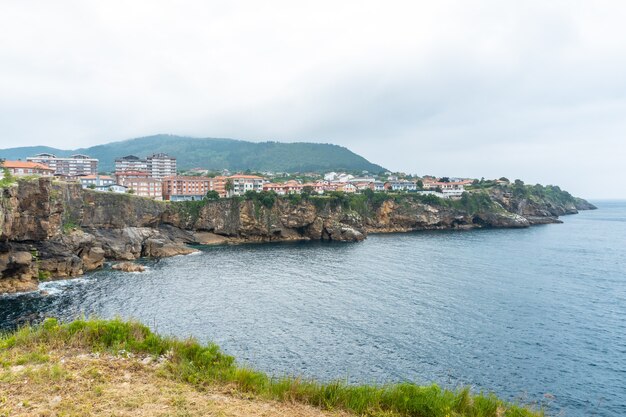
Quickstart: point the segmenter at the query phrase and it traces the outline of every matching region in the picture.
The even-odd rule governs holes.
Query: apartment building
[[[161,179],[172,176],[176,176],[177,170],[177,165],[176,158],[168,155],[164,153],[156,153],[146,158],[147,166],[148,171],[151,173],[151,177]]]
[[[41,153],[31,157],[27,157],[27,161],[46,165],[53,170],[55,175],[71,176],[92,175],[96,175],[98,171],[98,159],[92,158],[86,155],[80,154],[76,154],[69,157],[57,157],[56,155],[48,153]]]
[[[148,171],[148,164],[146,160],[138,157],[134,155],[129,155],[115,159],[115,172],[136,171]]]
[[[249,175],[242,175],[239,174],[226,177],[224,176],[214,177],[213,189],[219,193],[221,197],[228,197],[236,195],[239,196],[244,194],[248,191],[252,191],[259,192],[263,190],[263,185],[268,182],[265,178],[259,176]],[[229,182],[232,186],[232,189],[228,191],[226,189]]]
[[[174,176],[172,177],[167,177],[162,180],[162,192],[164,200],[175,201],[189,201],[202,200],[209,191],[213,190],[213,179],[205,177],[185,176]]]
[[[151,198],[155,200],[163,200],[162,191],[162,187],[161,180],[153,178],[145,177],[130,178],[128,177],[122,177],[121,181],[119,181],[119,185],[126,187],[129,191],[138,196]]]

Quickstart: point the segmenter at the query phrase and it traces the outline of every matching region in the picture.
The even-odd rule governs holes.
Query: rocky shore
[[[41,280],[79,276],[88,271],[103,267],[105,261],[130,261],[143,257],[164,257],[189,254],[197,250],[188,245],[203,244],[305,240],[321,240],[355,242],[365,239],[368,233],[382,233],[446,229],[463,229],[493,227],[518,228],[538,224],[559,222],[558,216],[596,207],[583,200],[572,198],[556,201],[550,198],[520,197],[500,189],[489,191],[488,203],[475,207],[465,201],[455,205],[401,196],[370,200],[362,196],[356,201],[328,197],[302,198],[276,198],[269,204],[263,201],[238,198],[182,203],[161,202],[134,196],[83,190],[79,184],[59,182],[41,178],[21,181],[0,190],[0,293],[36,290]]]

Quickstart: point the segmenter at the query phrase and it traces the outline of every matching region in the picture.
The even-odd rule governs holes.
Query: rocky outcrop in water
[[[0,190],[0,293],[36,290],[39,281],[61,277],[74,277],[103,266],[107,260],[131,261],[141,257],[163,257],[188,254],[196,251],[189,244],[256,242],[306,240],[361,241],[370,233],[402,232],[418,230],[461,229],[488,227],[527,227],[532,224],[558,221],[555,217],[593,207],[585,201],[571,198],[564,205],[549,199],[517,198],[507,191],[496,190],[485,205],[474,207],[472,201],[461,204],[442,204],[408,196],[387,197],[374,201],[361,196],[353,201],[336,196],[308,198],[275,198],[270,201],[237,199],[181,203],[161,202],[134,196],[83,190],[80,185],[53,181],[49,179],[21,180],[16,184]]]

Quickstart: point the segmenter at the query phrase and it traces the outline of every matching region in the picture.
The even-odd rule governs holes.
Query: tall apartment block
[[[115,172],[117,173],[129,171],[138,171],[148,173],[151,178],[161,179],[172,176],[176,176],[177,168],[176,158],[175,158],[163,153],[156,153],[144,159],[142,159],[133,155],[124,156],[115,160]]]
[[[133,155],[129,155],[119,158],[115,159],[115,172],[137,171],[148,172],[148,164],[146,160]]]
[[[146,158],[148,170],[151,174],[152,178],[162,179],[166,177],[175,176],[177,172],[177,167],[176,158],[170,156],[164,153],[156,153]]]
[[[54,170],[55,175],[77,176],[88,175],[96,175],[98,172],[98,159],[92,158],[86,155],[80,154],[76,154],[69,157],[57,157],[56,155],[47,153],[42,153],[31,157],[26,157],[27,161],[43,164]]]

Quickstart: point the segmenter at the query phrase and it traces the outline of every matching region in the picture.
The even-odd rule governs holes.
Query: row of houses
[[[448,182],[432,181],[423,182],[423,190],[418,190],[417,182],[405,180],[385,181],[365,181],[361,179],[355,182],[318,181],[309,183],[303,183],[293,180],[282,183],[272,183],[263,177],[251,175],[242,175],[220,176],[212,178],[200,176],[182,176],[174,175],[161,178],[154,178],[152,172],[126,169],[117,172],[112,176],[94,174],[75,176],[74,179],[82,184],[83,188],[90,188],[96,190],[122,193],[131,192],[139,196],[160,200],[179,201],[199,200],[205,197],[209,191],[216,191],[220,197],[242,195],[249,191],[272,191],[280,195],[301,194],[306,187],[313,193],[322,194],[334,191],[350,193],[362,192],[367,189],[380,192],[386,191],[397,192],[402,191],[436,195],[443,198],[460,198],[466,185],[471,184],[470,180]],[[27,161],[4,161],[3,166],[16,176],[32,175],[49,176],[55,175],[54,170],[43,164]]]
[[[201,176],[181,176],[175,175],[162,178],[153,178],[149,172],[143,171],[127,171],[116,172],[115,176],[99,175],[82,176],[77,179],[85,188],[89,188],[99,191],[130,192],[136,195],[158,200],[179,201],[190,201],[203,199],[209,191],[216,191],[220,197],[224,197],[244,194],[248,191],[261,192],[267,180],[262,177],[250,175],[219,176],[212,178]]]
[[[412,181],[389,176],[388,181],[379,181],[372,177],[356,177],[350,174],[332,172],[325,175],[323,180],[305,183],[293,180],[282,183],[273,183],[261,176],[236,174],[219,176],[212,178],[204,176],[177,176],[176,158],[163,153],[156,153],[144,159],[131,155],[115,159],[115,173],[111,175],[98,175],[97,170],[98,160],[87,156],[78,154],[67,158],[59,158],[52,154],[41,153],[24,161],[5,161],[4,166],[15,176],[27,175],[56,176],[67,180],[80,182],[84,188],[89,188],[99,191],[130,192],[140,196],[161,200],[181,201],[202,199],[212,190],[222,197],[242,195],[248,192],[273,191],[280,195],[299,194],[308,187],[310,192],[320,194],[333,191],[352,193],[361,192],[365,190],[399,192],[415,192],[437,195],[444,198],[460,198],[466,185],[470,184],[472,180],[442,181],[433,177],[424,177],[422,184]]]

